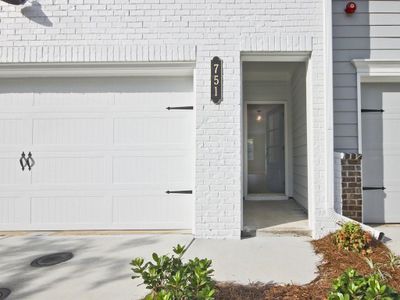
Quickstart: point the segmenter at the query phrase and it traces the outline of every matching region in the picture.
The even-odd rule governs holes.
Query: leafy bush
[[[147,289],[151,289],[151,293],[144,300],[210,300],[214,299],[215,289],[215,284],[211,277],[214,271],[211,268],[211,260],[196,258],[185,263],[182,261],[182,257],[186,250],[183,246],[177,245],[172,251],[176,254],[171,256],[165,255],[160,256],[155,253],[152,256],[153,260],[145,263],[143,258],[136,258],[131,262],[133,274],[132,279],[141,277]]]
[[[340,249],[360,253],[364,255],[372,252],[371,246],[372,238],[371,234],[362,230],[361,226],[359,224],[352,222],[348,222],[343,224],[342,224],[341,228],[334,234],[334,242],[338,247]]]
[[[333,282],[332,288],[328,296],[328,300],[356,300],[360,299],[367,300],[373,300],[377,299],[388,300],[400,300],[400,295],[381,280],[377,274],[373,274],[368,276],[360,276],[354,269],[350,269],[345,272]]]

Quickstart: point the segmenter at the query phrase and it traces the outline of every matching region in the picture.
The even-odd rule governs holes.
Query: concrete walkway
[[[305,237],[279,236],[265,236],[239,240],[195,240],[186,254],[187,258],[200,257],[206,257],[213,260],[213,264],[216,279],[222,281],[234,281],[240,283],[247,284],[251,282],[276,283],[292,283],[304,284],[309,282],[315,278],[317,270],[316,266],[319,261],[319,257],[314,254],[311,244],[308,242],[312,239]]]
[[[10,288],[13,292],[7,299],[55,299],[59,300],[68,299],[122,299],[139,299],[147,293],[144,286],[137,286],[141,280],[131,280],[130,262],[132,258],[139,256],[149,260],[152,253],[171,253],[172,247],[177,244],[187,245],[191,243],[193,237],[189,234],[172,234],[86,235],[55,235],[47,233],[27,233],[29,234],[7,237],[0,237],[0,287]],[[313,253],[308,237],[259,237],[240,240],[194,240],[186,254],[186,258],[199,257],[212,259],[215,272],[215,279],[245,283],[251,282],[306,283],[314,278],[319,258]],[[32,260],[42,255],[66,251],[74,252],[74,258],[67,262],[47,268],[34,268],[29,265]]]

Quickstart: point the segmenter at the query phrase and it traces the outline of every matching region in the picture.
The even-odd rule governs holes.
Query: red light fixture
[[[355,2],[348,2],[346,6],[345,11],[348,14],[354,14],[357,8],[357,6]]]

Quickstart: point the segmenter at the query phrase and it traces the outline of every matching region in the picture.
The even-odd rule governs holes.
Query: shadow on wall
[[[36,1],[33,1],[30,6],[27,6],[21,9],[21,13],[27,18],[32,21],[40,25],[48,27],[52,27],[54,25],[53,24],[43,11],[42,8],[41,4]]]

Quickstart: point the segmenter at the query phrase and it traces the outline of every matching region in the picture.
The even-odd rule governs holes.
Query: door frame
[[[244,200],[287,200],[289,197],[290,186],[289,185],[289,146],[290,148],[289,139],[289,133],[288,126],[289,128],[288,115],[288,101],[283,100],[279,101],[263,101],[244,101],[244,119],[243,134],[244,140],[243,147],[244,145],[243,153],[244,155],[243,160],[243,192]],[[256,104],[262,105],[275,104],[279,104],[283,105],[284,113],[284,132],[285,136],[284,140],[285,146],[285,155],[284,153],[285,161],[285,194],[256,194],[252,196],[248,194],[248,165],[247,161],[248,157],[247,153],[248,149],[248,120],[247,115],[248,109],[248,105],[258,105]]]

